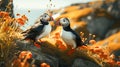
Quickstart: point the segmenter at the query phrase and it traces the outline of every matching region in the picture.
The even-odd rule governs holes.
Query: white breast
[[[70,45],[74,48],[76,48],[75,37],[72,33],[68,31],[62,30],[61,35],[61,37],[66,44],[69,45]]]
[[[44,25],[46,26],[42,29],[44,30],[43,33],[40,34],[38,38],[37,36],[37,40],[46,36],[49,34],[50,34],[50,33],[52,29],[51,25],[49,23],[48,25]]]

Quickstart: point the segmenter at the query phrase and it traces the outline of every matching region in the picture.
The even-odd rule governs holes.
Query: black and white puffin
[[[61,18],[57,23],[56,21],[56,25],[62,25],[62,29],[63,28],[60,35],[64,42],[68,45],[72,46],[73,49],[78,47],[79,46],[85,45],[82,41],[80,37],[76,32],[72,30],[70,26],[70,22],[68,18]]]
[[[34,43],[38,43],[38,40],[46,36],[51,32],[52,28],[50,24],[49,25],[49,21],[53,21],[53,20],[52,16],[51,16],[46,13],[44,13],[44,14],[40,16],[39,20],[40,21],[36,23],[32,26],[30,27],[32,28],[25,30],[27,31],[22,32],[25,37],[24,40],[33,40]]]

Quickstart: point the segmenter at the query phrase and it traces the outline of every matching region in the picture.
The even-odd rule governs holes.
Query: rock
[[[116,33],[120,32],[120,28],[114,28],[116,29],[109,30],[105,36],[105,38],[106,38]]]
[[[111,15],[116,19],[120,19],[120,0],[115,0],[114,2],[106,3],[104,2],[102,6],[100,7],[103,8]]]
[[[61,53],[59,52],[58,48],[53,47],[48,45],[45,43],[43,44],[45,45],[41,44],[41,48],[39,48],[35,47],[32,43],[27,43],[20,41],[19,42],[18,40],[17,45],[19,49],[17,50],[23,51],[21,50],[26,50],[31,52],[32,54],[32,59],[30,59],[27,61],[31,64],[35,64],[37,66],[35,67],[39,67],[41,65],[39,64],[46,63],[48,64],[52,67],[77,67],[81,66],[79,67],[83,66],[81,67],[94,66],[92,65],[99,67],[99,66],[92,61],[91,61],[87,58],[88,59],[83,59],[80,57],[78,57],[78,54],[80,53],[76,53],[71,55],[70,56],[65,53],[67,52],[63,53],[65,52]],[[84,55],[83,53],[81,56]]]
[[[120,49],[113,52],[113,53],[115,56],[114,60],[116,61],[120,61],[120,57],[119,59],[120,53]]]
[[[40,54],[36,54],[33,52],[32,52],[34,56],[33,57],[35,61],[35,64],[37,64],[37,66],[41,64],[42,63],[46,63],[50,65],[52,67],[58,67],[58,59],[54,57],[47,54],[42,53]]]
[[[100,67],[100,66],[94,63],[87,60],[80,59],[76,59],[73,64],[72,67]]]
[[[109,29],[110,29],[114,22],[112,21],[114,20],[111,20],[105,17],[96,17],[98,18],[88,19],[87,22],[87,28],[89,32],[98,36],[99,36],[100,39],[102,39],[106,36],[105,35]],[[92,17],[91,16],[91,18],[92,18]]]
[[[17,46],[20,48],[18,50],[22,50],[20,51],[25,50],[30,51],[32,53],[32,57],[35,61],[34,64],[37,64],[35,65],[39,67],[40,64],[44,62],[48,64],[52,67],[57,67],[58,65],[58,59],[54,57],[49,55],[50,54],[46,54],[41,51],[41,48],[38,48],[31,43],[26,43],[22,41],[18,41],[17,44]],[[32,62],[31,60],[30,63]],[[22,45],[21,46],[21,44],[22,44]],[[21,49],[21,48],[22,48],[23,49]]]
[[[97,36],[96,40],[100,40],[105,38],[107,38],[105,37],[109,35],[105,35],[111,30],[114,29],[119,28],[120,24],[120,19],[119,21],[120,15],[120,1],[119,0],[116,0],[112,1],[103,1],[103,4],[101,4],[101,7],[97,7],[93,9],[95,10],[90,14],[82,18],[82,20],[87,22],[88,24],[87,23],[87,28],[89,32],[96,35]]]
[[[5,62],[4,61],[0,61],[0,67],[5,67]]]

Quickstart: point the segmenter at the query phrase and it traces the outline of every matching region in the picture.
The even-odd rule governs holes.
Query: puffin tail
[[[79,42],[79,46],[87,46],[84,42],[80,41],[82,42]]]
[[[82,42],[81,45],[84,46],[88,46],[86,44]]]

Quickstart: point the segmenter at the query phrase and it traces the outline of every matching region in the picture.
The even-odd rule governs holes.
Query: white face
[[[66,27],[70,25],[70,22],[68,18],[61,18],[60,20],[60,24],[64,27]]]
[[[41,19],[43,19],[45,21],[50,21],[51,17],[46,13],[45,12],[42,16],[41,14]]]

